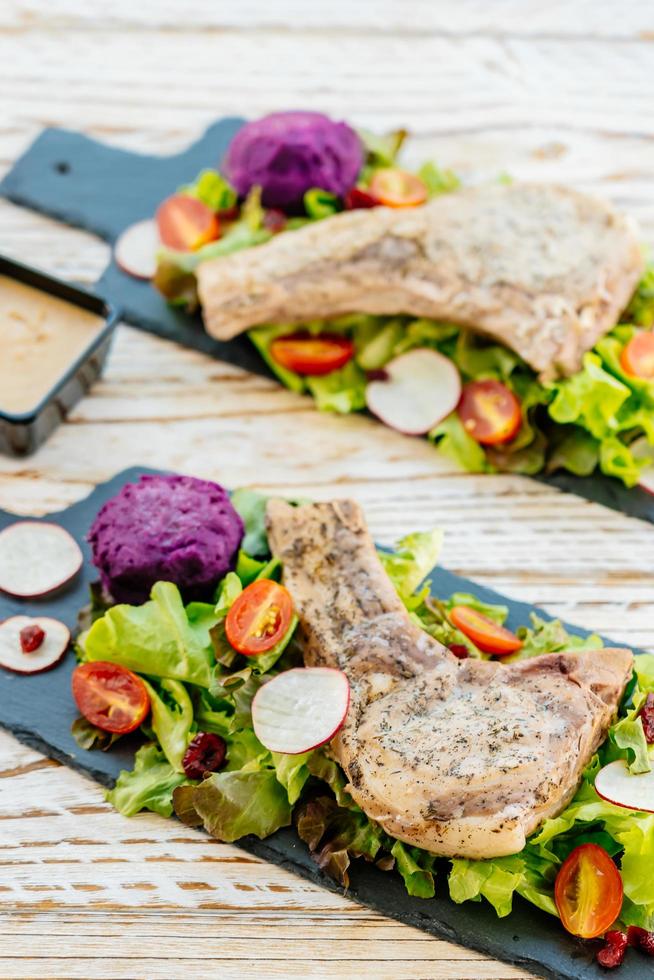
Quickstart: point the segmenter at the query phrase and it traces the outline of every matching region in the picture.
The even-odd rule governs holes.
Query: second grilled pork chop
[[[392,836],[440,855],[485,858],[516,853],[544,819],[561,811],[575,793],[584,766],[605,736],[633,667],[633,655],[623,648],[551,654],[511,664],[469,659],[462,662],[412,622],[379,560],[357,503],[346,501],[293,507],[281,501],[271,501],[266,512],[271,551],[282,560],[284,581],[292,595],[300,621],[306,665],[338,666],[347,673],[351,687],[351,704],[345,724],[330,747],[348,775],[353,799]]]
[[[470,326],[509,346],[544,377],[573,373],[580,368],[582,355],[615,324],[631,296],[643,271],[643,259],[632,225],[605,202],[557,186],[516,184],[483,186],[441,196],[421,207],[396,210],[381,208],[345,213],[278,236],[265,244],[200,264],[197,283],[208,333],[226,340],[254,325],[273,322],[299,322],[353,312],[423,316]]]

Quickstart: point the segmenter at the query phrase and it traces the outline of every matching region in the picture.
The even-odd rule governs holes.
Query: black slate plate
[[[449,939],[546,977],[569,980],[594,980],[605,975],[593,962],[593,946],[576,941],[564,932],[557,921],[517,898],[512,916],[500,920],[486,903],[456,905],[448,899],[444,875],[439,882],[437,895],[432,901],[409,898],[399,877],[360,862],[352,871],[349,895],[357,902],[439,937]],[[75,661],[71,654],[52,672],[31,676],[20,676],[0,670],[0,725],[16,735],[22,741],[109,786],[123,767],[131,767],[134,746],[121,741],[107,753],[80,751],[69,732],[76,713],[70,693],[70,677]],[[86,561],[78,579],[55,598],[25,602],[0,595],[0,620],[17,613],[51,615],[74,627],[78,609],[87,602],[89,583],[95,578],[84,537],[99,507],[129,481],[150,470],[135,468],[125,471],[95,489],[88,498],[53,516],[55,521],[70,531],[82,545]],[[340,888],[317,868],[293,830],[288,828],[263,841],[247,837],[238,846],[336,892]],[[447,596],[456,591],[471,591],[487,601],[505,603],[510,607],[509,625],[514,628],[529,621],[528,616],[536,608],[510,599],[438,567],[430,574],[434,594]],[[640,980],[643,961],[633,954],[620,969],[621,980]],[[0,530],[17,519],[15,515],[0,511]],[[585,631],[568,625],[570,631],[583,636]]]
[[[0,183],[0,194],[19,204],[95,233],[111,244],[130,224],[153,215],[159,203],[203,169],[218,166],[234,133],[245,123],[241,117],[227,117],[212,124],[198,141],[181,153],[167,157],[138,154],[108,146],[77,132],[53,128],[45,129]],[[191,315],[169,306],[151,286],[123,273],[112,260],[95,286],[98,293],[123,311],[125,320],[139,328],[196,349],[263,376],[274,377],[249,340],[243,335],[228,342],[215,341],[205,333],[199,314]],[[639,488],[627,489],[617,480],[600,474],[585,478],[563,473],[536,479],[654,524],[654,496]]]

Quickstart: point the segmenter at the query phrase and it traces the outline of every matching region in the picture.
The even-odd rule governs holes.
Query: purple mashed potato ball
[[[186,476],[145,475],[136,483],[127,484],[101,508],[92,525],[88,537],[92,550],[94,565],[99,569],[103,586],[117,602],[138,603],[146,601],[154,584],[161,580],[176,583],[186,600],[208,598],[219,580],[232,568],[244,531],[243,522],[231,503],[227,491],[218,484]]]
[[[262,203],[268,207],[292,210],[301,205],[304,193],[311,188],[320,188],[342,197],[355,183],[364,162],[363,146],[357,133],[345,122],[335,122],[319,112],[291,111],[272,114],[247,124],[236,134],[229,147],[223,166],[224,172],[240,196],[245,196],[254,185],[262,187]]]

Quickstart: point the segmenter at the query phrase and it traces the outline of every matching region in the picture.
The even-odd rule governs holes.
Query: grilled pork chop
[[[228,339],[254,325],[270,322],[300,322],[352,312],[424,316],[469,326],[509,346],[544,377],[577,372],[583,353],[614,325],[636,287],[644,266],[641,251],[630,223],[605,202],[557,186],[514,184],[475,187],[438,197],[424,206],[401,210],[379,208],[342,213],[242,252],[201,263],[198,270],[198,286],[207,332],[220,339]]]
[[[271,500],[266,514],[271,551],[282,560],[284,581],[292,595],[300,621],[305,664],[341,667],[351,682],[351,704],[345,724],[330,746],[349,778],[349,792],[364,811],[394,837],[440,855],[485,858],[516,853],[544,819],[559,813],[573,796],[586,763],[605,736],[633,667],[631,652],[619,649],[550,654],[510,664],[472,659],[461,661],[412,622],[382,566],[357,504],[348,500],[295,507]]]

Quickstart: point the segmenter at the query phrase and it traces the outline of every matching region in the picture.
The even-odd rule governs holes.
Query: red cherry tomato
[[[422,204],[427,200],[428,194],[427,187],[419,177],[406,171],[396,168],[385,168],[375,171],[368,189],[370,195],[383,205],[395,208],[412,207]]]
[[[562,923],[568,932],[585,939],[597,937],[604,934],[620,915],[623,899],[623,883],[617,867],[607,852],[599,844],[587,843],[575,848],[560,868],[555,883],[555,901]]]
[[[225,630],[228,641],[235,650],[247,656],[255,656],[270,650],[282,639],[288,630],[293,616],[293,604],[289,591],[274,580],[262,579],[253,582],[238,596],[228,611],[225,623]]]
[[[297,373],[312,376],[322,376],[342,367],[354,356],[354,346],[351,340],[341,336],[329,334],[313,336],[307,333],[299,333],[276,338],[271,344],[270,353],[274,360],[282,366]]]
[[[643,331],[635,334],[623,349],[620,359],[621,365],[626,374],[646,379],[654,379],[654,331]]]
[[[150,699],[144,683],[136,674],[124,667],[110,662],[100,661],[84,662],[75,668],[72,677],[72,691],[74,699],[81,713],[95,726],[105,731],[120,734],[125,734],[133,731],[141,725],[150,711]]]
[[[157,209],[156,218],[160,238],[163,245],[176,250],[185,251],[192,251],[219,237],[220,229],[217,215],[206,205],[197,199],[178,193],[166,199]]]
[[[457,410],[464,427],[470,436],[480,443],[486,445],[493,445],[507,442],[515,437],[521,426],[522,418],[520,403],[510,389],[500,382],[493,380],[469,382],[464,386]]]
[[[449,617],[454,626],[470,639],[483,652],[499,655],[505,655],[519,650],[522,646],[522,642],[510,631],[472,608],[465,606],[454,606],[450,612]]]

